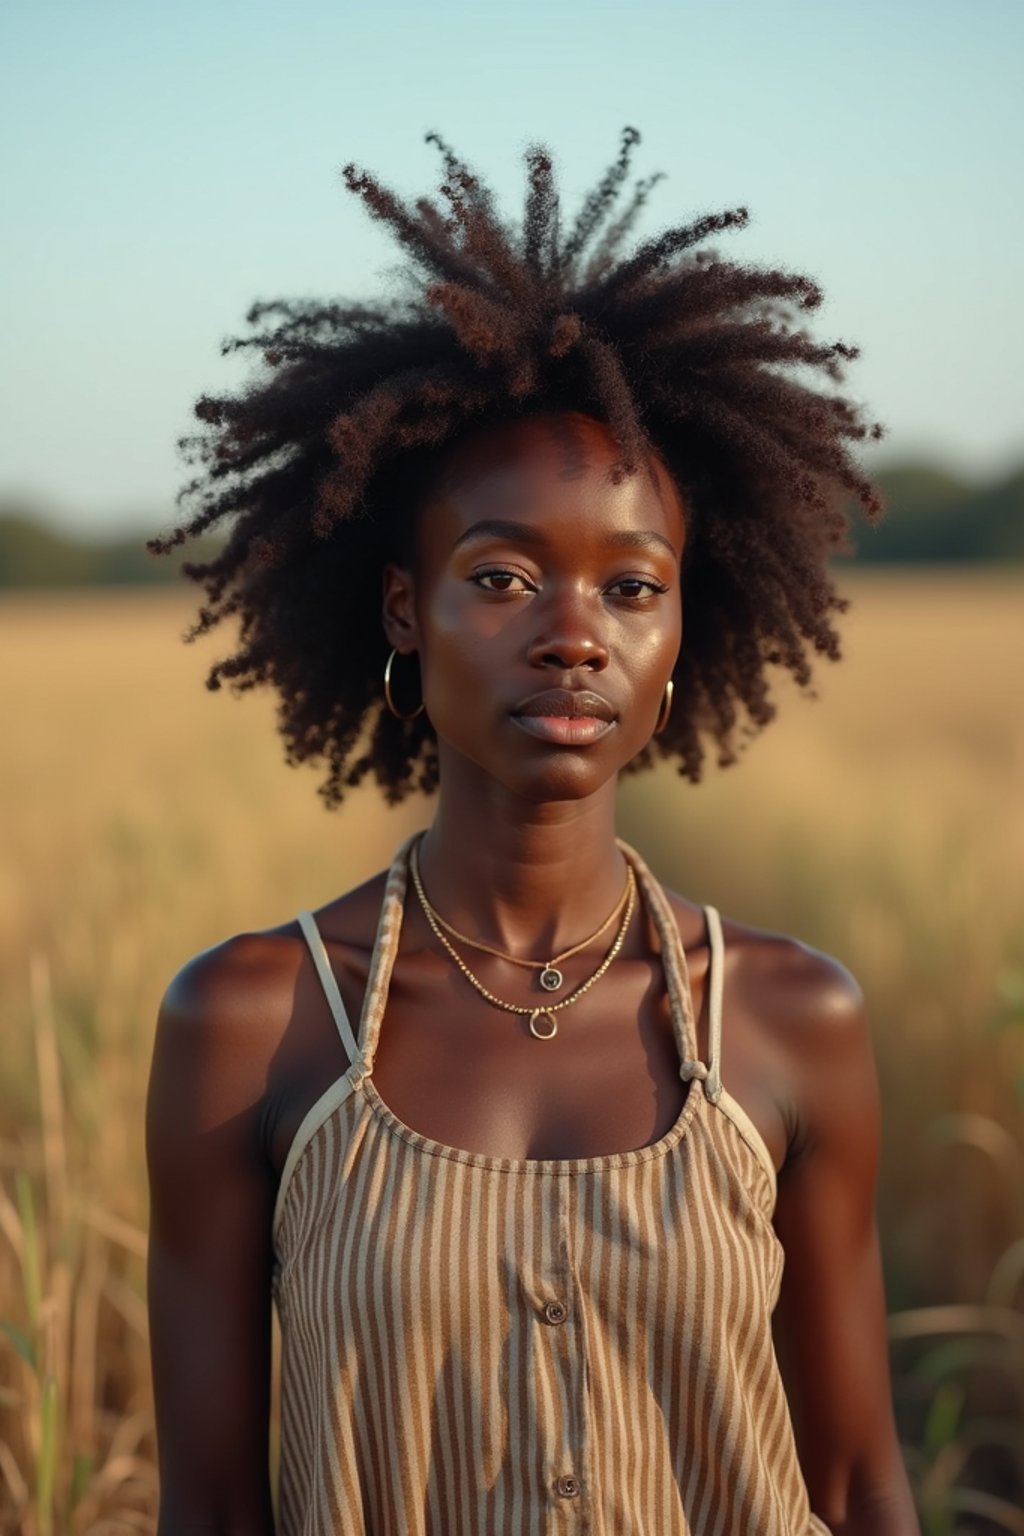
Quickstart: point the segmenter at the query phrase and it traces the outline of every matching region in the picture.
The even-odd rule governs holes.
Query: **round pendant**
[[[555,1036],[558,1026],[553,1014],[549,1010],[538,1009],[531,1014],[529,1022],[530,1031],[537,1039],[548,1040]],[[545,1033],[537,1029],[538,1018],[547,1018],[551,1026],[550,1031]]]
[[[563,973],[553,966],[549,966],[540,972],[540,983],[545,990],[553,992],[559,989],[563,984]]]

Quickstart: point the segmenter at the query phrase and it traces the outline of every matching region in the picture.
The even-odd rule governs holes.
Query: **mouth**
[[[550,689],[532,696],[510,711],[510,717],[522,730],[542,740],[565,745],[584,745],[599,739],[616,727],[617,714],[610,702],[602,696],[588,690]]]
[[[562,716],[511,714],[510,719],[525,732],[539,739],[563,745],[580,746],[596,741],[616,728],[616,721],[589,716],[570,717]]]

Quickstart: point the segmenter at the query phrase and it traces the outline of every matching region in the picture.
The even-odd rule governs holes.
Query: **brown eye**
[[[646,595],[663,593],[669,590],[666,586],[649,578],[642,578],[629,577],[620,579],[612,587],[647,588],[647,593],[634,590],[621,594],[628,598],[636,598]]]
[[[505,568],[490,568],[490,569],[474,573],[471,579],[486,591],[505,593],[516,590],[507,585],[485,585],[485,581],[496,580],[500,582],[518,581],[522,582],[526,579],[515,571]]]

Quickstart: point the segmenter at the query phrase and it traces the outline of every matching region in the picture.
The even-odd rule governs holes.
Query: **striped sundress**
[[[770,1331],[785,1257],[771,1222],[777,1178],[764,1140],[719,1077],[724,943],[717,909],[704,906],[710,947],[709,1062],[699,1061],[686,955],[667,897],[639,854],[619,838],[658,933],[682,1077],[691,1084],[677,1121],[660,1140],[635,1150],[573,1159],[511,1159],[452,1148],[410,1129],[381,1099],[371,1075],[402,923],[413,834],[400,845],[388,873],[357,1037],[353,1034],[320,932],[309,911],[298,917],[351,1066],[309,1108],[287,1153],[273,1214],[273,1290],[282,1340],[278,1536],[751,1536],[830,1536],[811,1510]]]

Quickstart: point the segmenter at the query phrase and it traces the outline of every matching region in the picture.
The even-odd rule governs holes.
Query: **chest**
[[[560,1159],[584,1158],[639,1149],[659,1140],[677,1122],[689,1087],[679,1076],[679,1058],[668,1000],[654,964],[629,962],[570,1007],[554,1013],[558,1033],[547,1041],[533,1037],[527,1017],[496,1009],[434,965],[395,967],[371,1073],[379,1098],[404,1125],[445,1146],[499,1158]],[[329,1014],[320,1021],[323,1044],[319,1052],[306,1043],[279,1081],[272,1152],[279,1172],[306,1111],[348,1065]],[[335,968],[349,1020],[358,1020],[362,997],[359,976]]]
[[[402,1124],[449,1148],[509,1159],[574,1159],[628,1151],[652,1145],[672,1127],[684,1106],[689,1084],[678,1076],[680,1059],[660,960],[648,953],[623,958],[579,1001],[556,1013],[557,1034],[546,1042],[533,1038],[526,1017],[491,1007],[438,955],[420,951],[400,958],[392,971],[373,1064],[373,1082],[381,1099]],[[268,1090],[266,1147],[278,1177],[305,1116],[350,1065],[316,977],[307,973],[305,986],[296,986],[292,1023],[276,1053]],[[722,1052],[723,1077],[760,1130],[778,1168],[785,1157],[787,1129],[768,1071],[755,1017],[749,1017],[735,989],[728,1005]],[[331,964],[354,1033],[360,1018],[370,965],[370,944],[331,947]],[[697,949],[688,962],[699,1058],[708,1060],[707,949]],[[521,999],[532,994],[520,975],[488,978],[497,994]],[[587,976],[566,966],[564,996]]]
[[[376,1090],[398,1118],[439,1143],[497,1157],[567,1159],[631,1150],[658,1140],[678,1118],[688,1087],[679,1077],[679,1058],[667,999],[650,965],[628,964],[574,1004],[553,1014],[558,1029],[553,1039],[539,1040],[530,1032],[528,1017],[499,1010],[459,988],[426,1015],[417,1013],[409,982],[399,982],[391,999],[393,1009],[379,1038],[373,1073]]]

